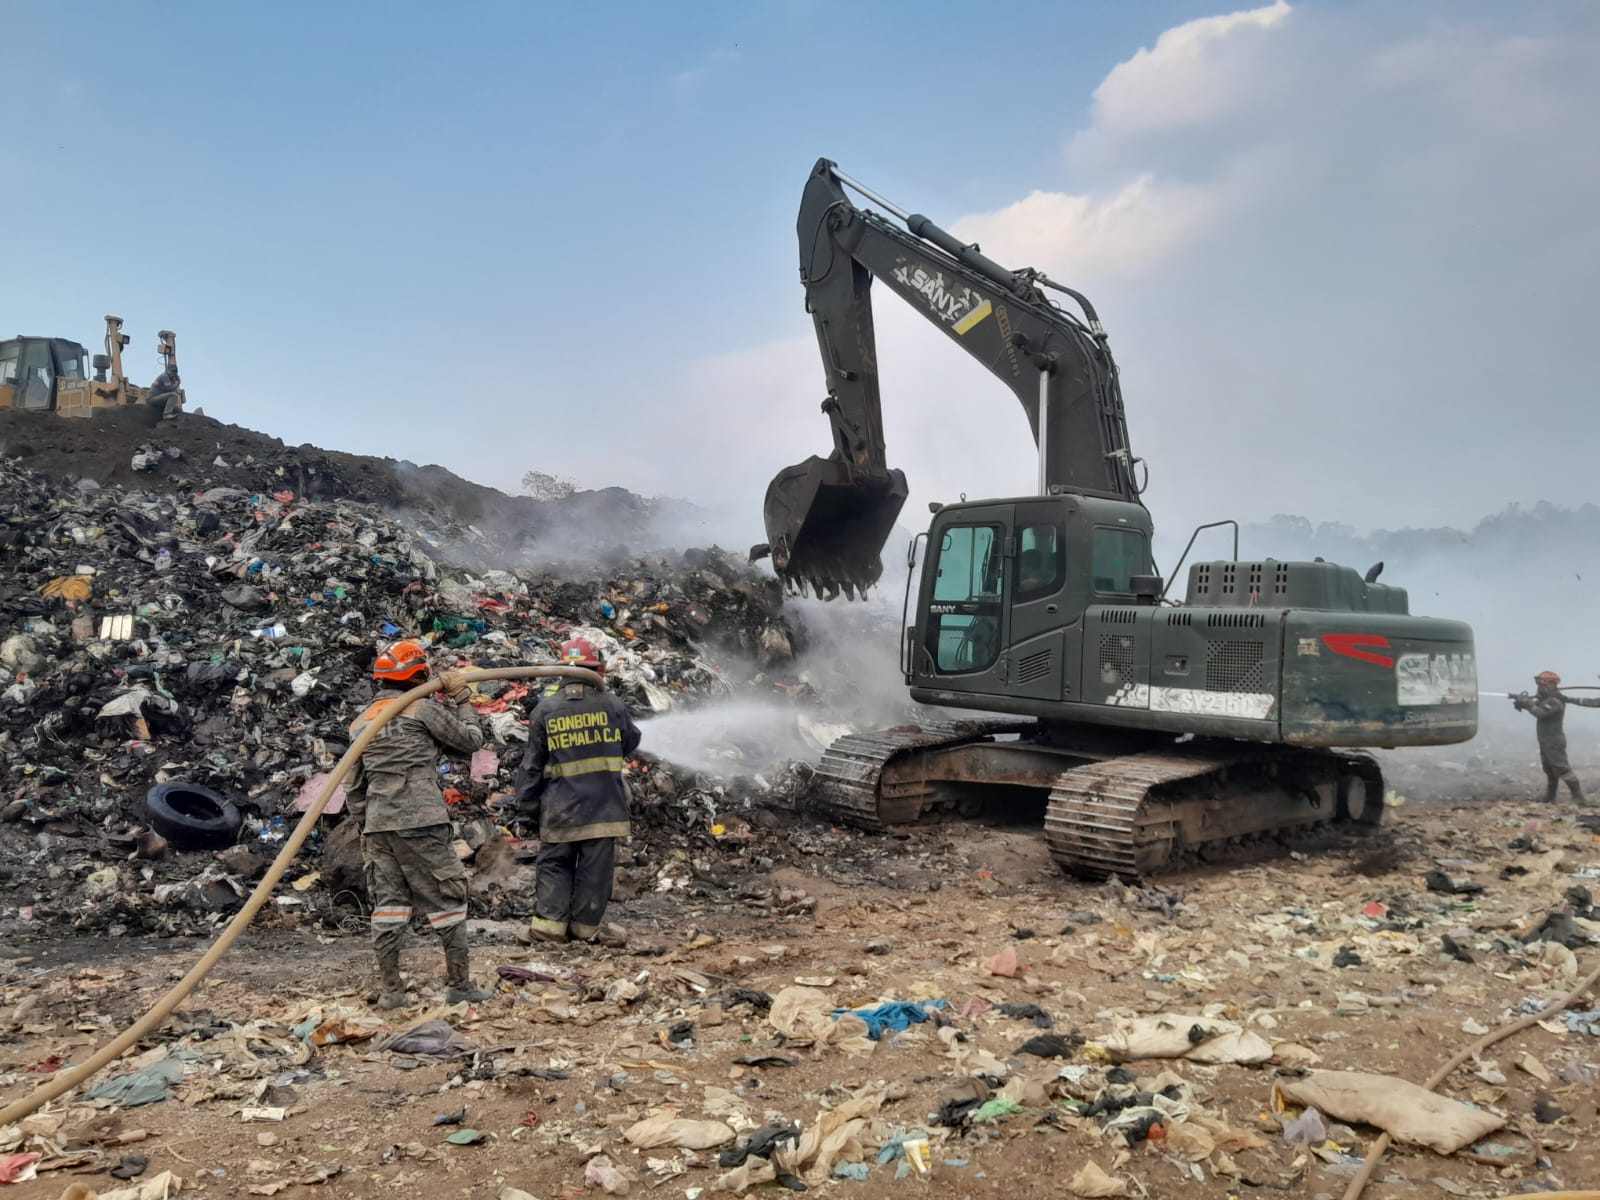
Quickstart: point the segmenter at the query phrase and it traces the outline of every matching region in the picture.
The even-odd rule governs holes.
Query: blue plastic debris
[[[866,1182],[869,1176],[870,1165],[864,1162],[836,1163],[833,1172],[834,1177],[850,1179],[859,1182]]]
[[[880,1148],[876,1161],[881,1164],[904,1159],[905,1152],[903,1144],[911,1135],[904,1133],[898,1133]]]
[[[1575,1012],[1568,1012],[1564,1015],[1569,1032],[1582,1033],[1592,1036],[1600,1036],[1600,1009]]]
[[[835,1020],[848,1013],[857,1016],[868,1025],[870,1040],[879,1040],[885,1031],[904,1031],[914,1023],[920,1024],[930,1020],[929,1009],[943,1010],[948,1004],[943,998],[920,1003],[899,1001],[889,1002],[872,1008],[860,1009],[836,1009],[832,1015]]]
[[[399,627],[389,622],[384,622],[380,627],[380,632],[385,636],[393,636],[401,631]]]

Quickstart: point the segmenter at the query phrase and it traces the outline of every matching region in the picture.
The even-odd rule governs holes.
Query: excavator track
[[[878,832],[891,825],[913,823],[941,807],[938,784],[924,779],[883,780],[884,770],[894,760],[918,751],[981,740],[997,733],[1014,732],[1032,726],[1032,722],[978,720],[934,723],[846,736],[829,745],[811,780],[807,798],[820,813],[853,826]]]
[[[1053,858],[1067,873],[1086,878],[1136,878],[1190,867],[1259,859],[1342,832],[1363,832],[1376,827],[1382,819],[1383,784],[1376,762],[1369,755],[1340,752],[1205,747],[1128,755],[1063,771],[1050,794],[1044,833]]]
[[[1069,874],[1089,878],[1138,878],[1198,866],[1251,861],[1322,841],[1339,832],[1359,833],[1377,826],[1382,819],[1383,783],[1376,761],[1362,753],[1200,742],[1143,752],[1115,754],[1061,771],[1050,788],[1043,832],[1053,859]],[[812,778],[807,798],[812,808],[833,820],[874,831],[965,811],[950,778],[924,768],[942,750],[1005,735],[1039,728],[1034,722],[973,720],[910,726],[842,737],[828,747]],[[984,777],[954,781],[983,785]],[[1085,745],[1082,757],[1098,757]]]

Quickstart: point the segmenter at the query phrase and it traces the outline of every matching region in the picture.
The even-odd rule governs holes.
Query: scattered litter
[[[163,1171],[158,1175],[129,1187],[91,1194],[90,1200],[165,1200],[181,1191],[182,1183],[180,1177],[171,1171]]]
[[[1004,950],[985,960],[983,965],[986,972],[993,976],[1009,978],[1014,977],[1018,970],[1018,960],[1015,947],[1008,945]]]
[[[1065,1036],[1051,1033],[1038,1035],[1030,1039],[1017,1049],[1017,1053],[1030,1055],[1042,1058],[1070,1058],[1076,1049],[1084,1044],[1084,1039],[1076,1034]]]
[[[585,1166],[584,1177],[585,1186],[598,1187],[607,1195],[624,1196],[629,1194],[634,1181],[631,1175],[618,1168],[607,1155],[599,1155],[590,1159]]]
[[[380,1043],[378,1049],[398,1054],[443,1057],[456,1057],[470,1053],[476,1048],[475,1044],[461,1035],[442,1019],[433,1019],[402,1032]]]
[[[869,1039],[878,1040],[885,1031],[904,1031],[914,1024],[924,1023],[932,1018],[928,1010],[942,1010],[948,1006],[943,998],[924,1002],[897,1001],[884,1003],[872,1008],[862,1009],[835,1009],[833,1013],[835,1020],[846,1015],[853,1015],[866,1023]]]
[[[1593,1009],[1574,1012],[1570,1011],[1563,1014],[1567,1029],[1571,1032],[1584,1034],[1591,1036],[1600,1037],[1600,1009]]]
[[[126,1181],[138,1178],[147,1170],[149,1163],[148,1157],[141,1155],[125,1155],[120,1158],[117,1164],[110,1169],[109,1173],[112,1178]]]
[[[1002,1117],[1016,1114],[1025,1111],[1024,1106],[1010,1097],[998,1096],[983,1103],[972,1115],[971,1120],[975,1123],[985,1123],[997,1121]]]
[[[1109,1175],[1093,1161],[1089,1159],[1075,1174],[1067,1186],[1074,1195],[1092,1200],[1099,1198],[1128,1196],[1128,1186],[1126,1181]]]
[[[1113,1061],[1134,1061],[1144,1059],[1185,1059],[1206,1063],[1256,1064],[1268,1061],[1273,1055],[1273,1047],[1261,1036],[1226,1020],[1166,1013],[1152,1016],[1117,1020],[1113,1032],[1098,1041]]]
[[[1533,1112],[1536,1120],[1542,1124],[1556,1124],[1568,1115],[1567,1111],[1557,1106],[1549,1095],[1540,1094],[1534,1099]]]
[[[823,991],[796,985],[783,989],[772,1001],[768,1019],[773,1028],[783,1035],[788,1044],[800,1046],[812,1045],[836,1047],[852,1055],[870,1055],[872,1046],[868,1025],[862,1018],[851,1013],[835,1016],[833,1005]]]
[[[0,1183],[12,1183],[27,1182],[37,1178],[36,1164],[44,1157],[37,1153],[16,1153],[0,1157]]]
[[[1425,873],[1424,879],[1427,889],[1431,892],[1453,895],[1475,895],[1484,891],[1484,885],[1472,882],[1455,880],[1443,872],[1436,870],[1431,870]]]
[[[1013,1004],[1008,1003],[998,1005],[995,1010],[1005,1016],[1021,1020],[1030,1020],[1040,1029],[1050,1029],[1053,1023],[1051,1016],[1044,1010],[1035,1004]]]
[[[1318,1145],[1327,1140],[1328,1133],[1321,1115],[1315,1107],[1308,1107],[1297,1117],[1287,1119],[1282,1122],[1282,1131],[1285,1144],[1297,1147],[1308,1147]]]
[[[734,1129],[719,1121],[702,1121],[676,1118],[670,1115],[661,1115],[640,1120],[623,1131],[623,1136],[630,1144],[642,1149],[673,1147],[695,1150],[707,1150],[730,1143],[735,1137]]]
[[[182,1080],[186,1072],[186,1062],[195,1061],[199,1056],[190,1050],[173,1049],[164,1056],[133,1072],[100,1080],[88,1092],[88,1099],[111,1101],[127,1109],[168,1100],[171,1094],[169,1086]]]
[[[1396,1141],[1424,1146],[1447,1155],[1505,1126],[1504,1118],[1433,1093],[1407,1081],[1381,1075],[1338,1071],[1312,1071],[1302,1078],[1279,1079],[1275,1086],[1284,1097],[1302,1105],[1313,1106],[1339,1120],[1373,1125],[1390,1133]]]

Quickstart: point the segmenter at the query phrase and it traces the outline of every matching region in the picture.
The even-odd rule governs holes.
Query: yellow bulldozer
[[[122,332],[123,318],[106,315],[105,353],[93,356],[93,376],[87,370],[88,353],[83,345],[65,338],[19,336],[0,341],[0,408],[54,412],[63,417],[88,418],[104,410],[159,403],[173,416],[185,401],[181,387],[142,387],[131,383],[123,372],[123,348],[130,344],[130,338]],[[177,354],[174,334],[166,329],[158,332],[158,352],[165,368],[162,378],[177,379]]]

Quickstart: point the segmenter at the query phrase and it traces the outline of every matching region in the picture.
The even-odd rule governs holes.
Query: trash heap
[[[201,931],[237,904],[348,744],[347,723],[372,697],[369,669],[380,645],[403,636],[431,642],[438,662],[484,667],[552,663],[562,640],[579,633],[602,645],[612,686],[644,719],[747,692],[803,705],[817,697],[791,670],[801,637],[784,613],[779,585],[717,548],[651,556],[615,556],[602,565],[465,570],[451,563],[494,559],[496,535],[437,516],[409,514],[404,523],[351,500],[308,501],[289,489],[267,492],[208,485],[180,496],[53,479],[0,459],[0,752],[6,783],[0,803],[0,937],[52,925],[172,933]],[[490,683],[478,696],[496,741],[467,764],[440,768],[470,853],[494,835],[482,802],[510,788],[524,740],[529,688]],[[157,785],[208,792],[242,814],[231,862],[151,834],[145,797]],[[639,763],[645,813],[669,807],[681,789],[669,766]],[[315,908],[322,890],[306,884],[299,903]]]

